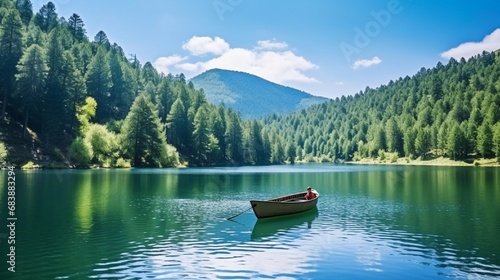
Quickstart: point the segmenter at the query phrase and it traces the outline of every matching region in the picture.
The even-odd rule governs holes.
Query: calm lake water
[[[7,172],[0,172],[0,241],[0,279],[64,279],[68,278],[131,279],[157,278],[176,279],[254,279],[258,278],[309,279],[491,279],[500,277],[500,168],[323,165],[287,166],[220,168],[102,170],[16,171],[16,273],[7,272]],[[317,208],[307,212],[285,217],[257,220],[250,210],[230,222],[226,218],[247,209],[250,199],[265,199],[304,190],[309,184],[321,194]]]

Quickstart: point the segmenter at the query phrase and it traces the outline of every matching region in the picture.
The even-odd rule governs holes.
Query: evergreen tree
[[[103,45],[107,47],[110,45],[109,39],[104,31],[100,30],[95,36],[94,38],[94,42],[98,44]]]
[[[96,118],[98,122],[107,120],[111,117],[110,102],[110,90],[112,86],[111,75],[111,71],[105,49],[103,48],[99,48],[96,54],[93,58],[88,67],[88,70],[86,74],[86,85],[88,94],[94,98],[98,104]]]
[[[295,163],[295,159],[297,155],[296,152],[296,148],[294,144],[289,142],[289,143],[286,144],[285,151],[285,157],[289,160],[291,164],[293,164]]]
[[[111,110],[111,118],[116,119],[123,119],[126,115],[134,99],[131,84],[128,80],[126,73],[126,67],[121,60],[118,53],[114,53],[110,55],[109,61],[111,76],[111,85],[110,91],[109,106]]]
[[[45,61],[45,56],[40,46],[36,45],[32,45],[26,50],[21,58],[17,67],[18,74],[16,74],[17,86],[16,94],[18,95],[22,102],[25,115],[23,130],[23,135],[27,134],[26,133],[30,115],[34,118],[40,117],[40,112],[36,110],[40,108],[39,101],[42,100],[45,92],[45,80],[47,72],[47,67]]]
[[[440,149],[443,154],[447,149],[448,130],[448,123],[444,122],[440,127],[439,129],[438,136],[438,149]]]
[[[285,159],[285,151],[281,139],[277,137],[279,136],[275,136],[272,146],[271,163],[277,164],[281,164],[284,163]]]
[[[173,104],[169,113],[167,116],[167,128],[168,126],[167,135],[169,140],[171,144],[177,148],[181,154],[185,154],[187,149],[186,142],[189,140],[186,138],[190,137],[189,132],[187,128],[187,113],[183,103],[180,98],[177,98]]]
[[[412,129],[408,129],[404,134],[404,148],[405,156],[410,158],[414,156],[416,152],[415,149],[415,140],[416,136],[414,131]]]
[[[377,125],[376,125],[374,129],[374,133],[373,137],[371,150],[370,152],[372,156],[376,155],[376,153],[380,150],[386,150],[386,139],[385,132],[381,126]]]
[[[158,83],[160,78],[158,73],[157,71],[150,62],[146,62],[143,68],[142,69],[142,80],[146,83],[150,82],[157,86]]]
[[[467,143],[465,135],[462,130],[458,124],[459,123],[454,123],[448,136],[447,143],[448,153],[454,160],[462,158],[466,155]]]
[[[386,125],[387,147],[389,152],[396,152],[400,155],[402,155],[404,151],[403,150],[403,135],[400,129],[395,121],[392,118],[387,121]]]
[[[225,133],[226,153],[226,160],[234,164],[242,164],[244,159],[243,154],[243,131],[241,125],[240,120],[236,112],[228,110],[226,116],[226,129]]]
[[[78,106],[84,102],[86,91],[86,87],[84,78],[79,71],[76,66],[75,61],[71,52],[66,50],[63,55],[63,62],[61,72],[64,76],[63,82],[63,86],[67,100],[65,107],[65,114],[67,117],[66,122],[69,118],[69,127],[71,133],[76,126],[77,118],[76,118]]]
[[[33,6],[31,1],[29,0],[16,0],[16,7],[19,12],[22,22],[27,26],[31,20],[33,16]]]
[[[79,15],[75,13],[74,12],[68,20],[69,28],[71,33],[73,37],[76,41],[81,41],[85,39],[85,35],[86,31],[85,32],[84,25],[85,25],[83,21]]]
[[[418,129],[415,141],[415,149],[416,155],[422,157],[422,159],[425,159],[427,153],[431,147],[431,139],[430,132],[428,127],[424,127],[426,128],[420,128]]]
[[[47,32],[51,31],[52,29],[58,25],[57,16],[55,5],[51,2],[46,3],[48,4],[42,6],[38,13],[35,16],[35,23],[39,26],[42,31]]]
[[[25,38],[24,47],[28,47],[35,44],[42,46],[46,44],[46,34],[42,32],[40,28],[36,25],[31,22],[28,27],[28,30],[25,36]]]
[[[272,145],[270,141],[269,133],[264,128],[261,129],[262,141],[262,149],[258,149],[257,155],[258,159],[258,164],[270,164],[272,151]]]
[[[497,158],[500,162],[500,122],[498,122],[493,128],[493,151],[494,151]]]
[[[136,167],[159,166],[172,166],[177,165],[176,156],[170,152],[167,146],[164,129],[157,114],[155,107],[147,95],[141,94],[135,99],[130,111],[125,120],[122,129],[122,145],[125,153],[133,159],[133,165]]]
[[[480,127],[477,136],[477,146],[480,153],[483,157],[488,157],[492,155],[493,149],[493,132],[488,122],[483,122],[483,123]]]
[[[17,10],[12,9],[7,11],[7,13],[1,21],[0,40],[0,92],[3,96],[3,101],[1,119],[3,119],[6,111],[9,94],[13,91],[15,78],[14,76],[16,72],[16,66],[23,53],[22,36],[22,24],[21,19]]]
[[[136,96],[138,95],[142,87],[141,74],[141,69],[142,67],[140,61],[138,60],[136,55],[133,55],[129,60],[131,64],[133,71],[132,76],[134,81],[134,85],[133,89]]]
[[[93,58],[92,52],[91,48],[89,44],[81,43],[80,44],[76,44],[71,48],[71,52],[73,56],[75,59],[76,67],[85,78],[90,63]]]
[[[158,87],[158,102],[160,114],[160,119],[161,117],[162,122],[166,122],[166,120],[168,113],[169,112],[174,101],[173,98],[173,92],[170,83],[167,79],[162,79]]]
[[[251,123],[250,129],[251,133],[251,138],[250,147],[254,152],[255,150],[255,163],[258,164],[267,164],[269,160],[269,155],[270,154],[265,151],[265,145],[262,133],[263,127],[258,121],[254,120]]]
[[[218,144],[219,152],[215,155],[220,157],[214,159],[215,164],[220,164],[224,162],[225,154],[226,154],[225,133],[226,128],[225,125],[225,114],[223,106],[219,106],[215,109],[210,111],[210,120],[211,130],[213,137],[217,140]]]
[[[210,140],[211,136],[209,124],[209,116],[205,105],[199,107],[194,119],[194,123],[193,140],[195,151],[194,150],[195,158],[196,162],[203,164],[207,164],[209,161],[208,155],[211,153],[210,148]]]
[[[65,106],[69,99],[64,87],[64,85],[66,78],[66,73],[63,73],[63,52],[62,45],[59,39],[59,33],[56,27],[50,34],[47,58],[48,73],[45,84],[46,84],[46,93],[44,97],[44,110],[43,114],[44,128],[46,139],[46,145],[49,145],[50,136],[54,134],[59,135],[63,128],[64,123],[67,119]]]

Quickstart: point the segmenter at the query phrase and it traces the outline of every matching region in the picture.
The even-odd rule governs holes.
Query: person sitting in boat
[[[312,189],[309,185],[309,187],[307,187],[307,192],[304,198],[306,199],[304,200],[310,200],[316,198],[316,195],[313,191],[312,193]]]

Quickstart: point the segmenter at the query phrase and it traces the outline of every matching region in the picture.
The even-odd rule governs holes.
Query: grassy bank
[[[365,158],[354,161],[348,162],[346,163],[353,164],[371,164],[394,165],[417,165],[440,166],[489,166],[500,167],[500,162],[495,158],[491,159],[479,158],[471,158],[463,160],[454,160],[440,156],[441,157],[434,157],[427,159],[423,159],[419,158],[415,159],[406,158],[398,158],[393,156],[389,155],[385,157],[371,158]]]

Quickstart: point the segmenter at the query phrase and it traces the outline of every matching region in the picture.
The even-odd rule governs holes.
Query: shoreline
[[[482,158],[473,159],[469,159],[465,161],[457,161],[442,157],[438,157],[427,160],[421,160],[420,158],[412,160],[408,158],[398,158],[396,161],[388,159],[372,158],[365,158],[355,161],[348,161],[336,162],[339,164],[366,165],[393,165],[416,166],[455,166],[478,167],[500,167],[500,162],[495,158],[486,159]],[[16,169],[31,170],[72,169],[128,169],[134,167],[108,167],[93,165],[85,168],[72,166],[59,162],[52,162],[48,164],[35,164],[32,162],[27,164],[19,166],[17,165],[13,165]],[[296,161],[295,164],[319,163],[317,164],[326,163],[333,163],[331,162],[310,162]],[[193,166],[179,165],[172,168],[182,168],[197,167]],[[0,166],[1,170],[5,169],[10,165]],[[284,163],[276,165],[290,165],[290,163]],[[254,165],[237,165],[240,166],[256,166]],[[222,166],[205,166],[208,167],[224,167]]]
[[[398,165],[421,166],[456,166],[479,167],[500,167],[500,162],[496,158],[488,159],[481,158],[469,160],[472,162],[450,160],[452,159],[441,157],[432,159],[426,160],[417,159],[413,160],[406,158],[400,158],[396,161],[392,161],[388,159],[385,160],[369,158],[365,158],[358,161],[351,161],[345,162],[346,164],[369,165]]]

